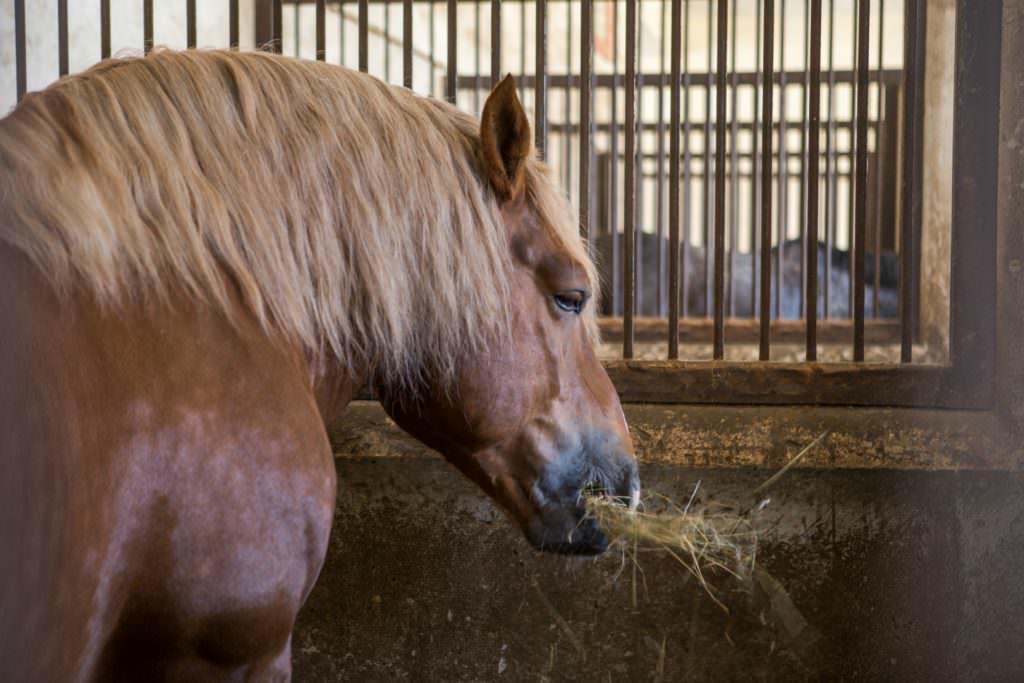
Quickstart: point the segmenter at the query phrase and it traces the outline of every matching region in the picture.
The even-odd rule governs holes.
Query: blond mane
[[[382,381],[412,386],[428,372],[449,376],[460,354],[479,348],[506,333],[511,262],[497,203],[480,167],[478,121],[448,105],[340,67],[260,53],[156,51],[145,57],[107,61],[28,97],[0,125],[0,239],[25,253],[62,295],[82,287],[105,306],[116,306],[130,297],[170,298],[171,290],[191,296],[234,317],[251,312],[269,332],[278,332],[316,354],[329,353],[350,367],[366,367]],[[527,163],[527,194],[557,242],[595,276],[566,202],[539,160]]]

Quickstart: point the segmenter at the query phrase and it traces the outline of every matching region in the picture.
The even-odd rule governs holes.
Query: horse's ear
[[[506,202],[521,196],[525,185],[525,162],[531,150],[531,133],[528,120],[517,95],[515,80],[508,74],[489,95],[483,111],[481,126],[481,142],[483,162],[488,179],[500,201]]]

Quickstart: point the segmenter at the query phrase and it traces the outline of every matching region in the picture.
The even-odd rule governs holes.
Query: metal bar
[[[739,198],[738,179],[739,181],[737,134],[738,123],[737,66],[737,0],[732,0],[733,18],[731,27],[729,51],[731,64],[730,77],[730,89],[732,106],[732,114],[729,118],[729,152],[730,156],[729,171],[730,176],[729,185],[729,262],[727,287],[728,313],[731,318],[735,313],[736,294],[735,279],[736,261],[735,256],[738,245],[738,218]]]
[[[447,11],[447,63],[446,96],[449,102],[455,104],[457,96],[457,89],[456,80],[458,67],[457,62],[457,0],[448,0]],[[360,0],[362,6],[367,0]]]
[[[806,253],[810,246],[807,239],[807,228],[804,210],[808,185],[808,167],[806,151],[809,130],[807,114],[808,110],[808,85],[809,81],[808,66],[809,27],[808,22],[810,13],[809,0],[804,0],[802,45],[804,50],[800,87],[801,95],[801,104],[799,138],[800,142],[798,160],[800,169],[798,209],[797,216],[801,255],[799,259],[800,286],[798,300],[798,317],[804,318],[806,311],[805,291],[807,286]]]
[[[188,49],[194,49],[197,43],[196,28],[196,4],[195,0],[186,0],[186,32],[187,30],[186,44]]]
[[[786,44],[786,0],[781,0],[779,22],[780,38],[779,42],[780,52],[779,116],[778,153],[779,157],[778,184],[778,214],[775,281],[776,279],[775,298],[775,317],[782,319],[782,297],[784,274],[785,243],[788,230],[788,150],[787,121],[787,73],[785,68],[786,58],[785,48]]]
[[[566,132],[562,134],[563,150],[562,163],[564,174],[564,187],[569,188],[572,184],[572,170],[571,166],[572,150],[572,136]],[[566,72],[567,76],[572,76],[573,32],[573,25],[571,7],[571,2],[566,1],[567,38],[565,43],[566,47]],[[563,108],[562,117],[567,127],[571,122],[571,86],[567,85],[563,93]]]
[[[368,0],[359,0],[358,5],[358,69],[363,72],[368,72],[368,33],[369,29],[368,20]],[[450,4],[454,5],[454,0],[450,0]]]
[[[728,30],[729,8],[727,0],[718,0],[717,33],[718,47],[716,65],[718,75],[716,89],[715,195],[715,277],[713,357],[717,361],[724,358],[724,289],[725,211],[726,189],[725,183],[726,121],[728,54]]]
[[[436,13],[435,0],[430,0],[429,5],[429,43],[430,81],[429,89],[431,96],[436,96],[436,83],[435,64],[436,42]]]
[[[474,12],[474,34],[475,38],[474,51],[473,89],[474,111],[481,112],[480,101],[481,80],[480,76],[481,68],[480,7],[480,0],[475,0],[473,4]]]
[[[857,114],[855,201],[855,231],[853,248],[854,288],[854,339],[853,358],[854,362],[864,361],[864,309],[865,287],[865,261],[867,178],[867,151],[868,81],[870,17],[871,0],[858,0],[858,39],[857,44],[858,78],[856,98]]]
[[[315,19],[316,47],[316,59],[319,61],[326,61],[326,0],[316,0],[316,15]]]
[[[883,84],[880,77],[877,82],[877,91],[875,117],[875,150],[873,167],[875,191],[875,214],[873,224],[874,269],[872,301],[872,318],[880,318],[880,300],[879,291],[881,284],[881,240],[883,209],[883,194],[884,190],[881,159],[884,147],[883,142],[884,128],[881,124],[883,116]],[[878,68],[880,73],[882,68],[884,56],[884,30],[885,0],[879,0],[879,14],[877,52]]]
[[[671,0],[671,54],[670,61],[671,79],[670,102],[669,219],[669,236],[668,289],[669,293],[668,306],[668,359],[673,360],[678,359],[680,305],[679,307],[680,253],[680,194],[679,190],[680,174],[680,93],[681,23],[681,0]]]
[[[580,102],[580,139],[579,162],[580,166],[579,189],[579,213],[581,234],[584,240],[588,240],[590,236],[590,222],[591,200],[590,194],[592,143],[591,109],[592,97],[593,27],[592,2],[581,2],[580,17],[580,73],[581,79]]]
[[[760,293],[760,320],[759,357],[761,361],[768,361],[770,357],[770,315],[772,192],[773,105],[774,87],[772,75],[774,66],[775,0],[764,0],[763,57],[763,70],[765,74],[762,99],[762,129],[761,196]]]
[[[636,85],[635,81],[636,69],[636,3],[629,0],[626,4],[625,90],[626,107],[625,112],[625,164],[623,278],[623,311],[624,321],[623,344],[623,358],[632,358],[634,353],[635,256],[635,220],[634,207],[635,203],[636,147]]]
[[[682,253],[673,256],[680,260],[680,277],[682,304],[682,314],[684,318],[689,314],[689,284],[687,276],[687,263],[689,255],[689,242],[691,235],[691,148],[690,95],[691,75],[689,67],[689,30],[691,14],[691,0],[685,0],[685,18],[682,37],[683,81],[683,92],[685,96],[683,108],[683,206],[682,229]]]
[[[59,74],[62,77],[68,74],[69,70],[68,39],[68,15],[67,0],[58,0],[57,6],[58,20],[58,52]]]
[[[384,21],[380,37],[383,44],[382,47],[384,58],[384,75],[383,80],[387,82],[391,81],[391,36],[390,32],[391,20],[391,0],[380,0],[383,4]]]
[[[412,51],[413,43],[413,4],[412,0],[404,0],[403,5],[403,83],[406,88],[412,89],[413,83],[413,55]]]
[[[658,85],[658,113],[656,118],[657,132],[657,151],[656,218],[656,258],[658,274],[656,280],[656,309],[659,315],[665,315],[666,311],[664,291],[664,283],[666,275],[665,255],[663,245],[665,235],[664,214],[664,192],[665,170],[664,158],[665,154],[664,143],[664,86]],[[659,23],[660,27],[659,36],[659,74],[665,74],[665,64],[666,20],[665,11],[667,7],[665,0],[661,0],[660,5]]]
[[[834,100],[835,100],[834,42],[835,24],[835,0],[829,0],[828,59],[827,65],[828,85],[826,143],[826,172],[825,217],[826,222],[825,235],[825,275],[823,284],[824,298],[823,316],[827,319],[831,317],[831,284],[833,240],[836,227],[836,206],[837,202],[836,189]]]
[[[27,92],[27,68],[26,45],[26,23],[25,0],[15,0],[14,6],[15,22],[15,48],[17,101],[21,100]]]
[[[659,74],[655,71],[645,72],[637,72],[637,85],[651,88],[671,86],[668,74]],[[903,73],[902,69],[886,69],[880,74],[873,68],[869,70],[869,79],[881,79],[886,86],[897,86],[902,83]],[[549,86],[559,88],[580,86],[578,74],[553,73],[549,75],[548,82]],[[754,86],[760,84],[760,75],[754,71],[742,71],[736,74],[738,86]],[[707,85],[714,85],[715,73],[693,72],[690,81],[691,86],[700,87]],[[596,72],[593,76],[594,88],[611,88],[612,74]],[[846,83],[855,83],[855,72],[851,70],[838,70],[834,71],[838,81]],[[805,76],[806,69],[789,69],[785,76],[785,81],[789,84]],[[459,87],[471,87],[472,74],[462,74],[458,79]],[[532,88],[534,84],[534,74],[527,74],[523,84]],[[777,71],[773,82],[779,84],[783,76]]]
[[[546,0],[536,0],[535,17],[535,81],[534,85],[535,137],[535,145],[539,157],[544,158],[546,152],[548,131],[547,112],[547,73],[546,58],[547,36],[547,15]]]
[[[293,44],[294,48],[293,56],[297,58],[300,57],[301,39],[300,31],[301,27],[300,14],[301,16],[301,6],[297,3],[292,5],[293,9]],[[283,49],[283,40],[282,42],[282,51]],[[283,24],[282,26],[282,33],[283,31]]]
[[[711,177],[712,159],[710,152],[711,146],[711,111],[712,103],[710,81],[705,89],[703,156],[704,179],[702,189],[704,264],[704,317],[711,317],[712,304],[712,237],[711,226],[714,219],[713,213],[713,201]],[[712,34],[714,28],[712,0],[708,0],[706,21],[707,33],[707,73],[712,74],[713,45]]]
[[[229,48],[238,50],[239,45],[239,0],[230,0],[229,5]]]
[[[808,134],[807,173],[806,232],[808,247],[806,251],[806,291],[805,295],[806,339],[806,361],[817,361],[817,325],[818,315],[817,304],[820,154],[820,104],[822,0],[810,0],[811,11],[809,32],[810,42],[809,84],[808,91]]]
[[[918,249],[922,204],[922,161],[924,81],[926,13],[927,0],[906,0],[905,9],[904,67],[905,71],[902,169],[901,176],[900,275],[901,363],[912,362],[912,347],[916,334],[916,307],[918,283],[917,262],[914,254]]]
[[[110,9],[110,0],[101,0],[100,4],[101,42],[101,58],[106,59],[110,57],[111,53],[111,32]],[[25,0],[16,0],[16,8],[19,3],[23,6]],[[23,30],[19,35],[24,35]]]
[[[276,54],[281,54],[283,50],[283,7],[282,0],[273,0],[272,5],[273,9],[272,26],[272,49]]]
[[[611,110],[609,143],[610,141],[610,170],[609,215],[611,220],[609,224],[610,236],[612,244],[612,276],[613,310],[620,315],[623,290],[621,281],[622,265],[621,261],[622,241],[619,235],[619,202],[620,194],[618,189],[619,171],[619,138],[620,128],[618,116],[618,88],[620,81],[618,43],[618,33],[619,1],[612,1],[612,25],[613,29],[612,48],[612,78],[610,90]]]
[[[757,77],[753,93],[753,116],[751,128],[751,169],[750,173],[751,203],[751,233],[750,237],[751,251],[751,266],[750,299],[749,304],[752,317],[758,306],[757,285],[760,280],[760,262],[758,257],[760,246],[760,215],[759,211],[761,187],[758,178],[760,168],[759,164],[763,163],[759,155],[760,100],[762,91],[761,62],[762,31],[760,30],[763,14],[762,0],[756,0],[755,21],[754,27],[755,37],[755,70]]]
[[[852,4],[851,14],[852,34],[852,54],[851,65],[852,77],[850,82],[851,90],[851,95],[849,99],[849,119],[853,125],[849,132],[848,140],[849,148],[847,155],[850,159],[849,166],[846,176],[847,198],[847,240],[850,257],[847,268],[848,318],[852,320],[855,301],[853,263],[853,247],[855,228],[855,191],[854,187],[856,146],[855,142],[856,134],[856,127],[858,123],[857,110],[856,84],[857,80],[857,64],[856,47],[859,43],[858,33],[859,29],[859,23],[856,19],[857,0],[851,0]]]
[[[153,47],[154,32],[153,13],[153,0],[144,0],[143,5],[143,41],[144,51],[147,53],[151,51]]]
[[[500,79],[501,69],[501,9],[502,5],[501,0],[491,0],[491,88],[495,87]]]

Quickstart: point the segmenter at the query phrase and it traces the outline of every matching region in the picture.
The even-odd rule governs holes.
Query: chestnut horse
[[[440,452],[495,500],[538,549],[581,554],[600,553],[608,542],[581,511],[580,492],[591,483],[635,501],[639,488],[633,450],[617,396],[593,350],[593,269],[564,199],[531,149],[530,127],[509,76],[490,94],[480,123],[450,106],[345,69],[258,53],[157,51],[146,57],[108,61],[25,98],[0,127],[0,680],[17,681],[288,679],[292,627],[324,560],[336,497],[336,475],[325,427],[363,386],[373,386],[396,423]]]

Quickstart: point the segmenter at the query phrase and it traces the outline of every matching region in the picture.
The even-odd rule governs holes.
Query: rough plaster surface
[[[635,577],[631,562],[615,551],[594,561],[537,555],[482,495],[449,465],[433,457],[365,457],[344,452],[338,456],[339,496],[330,551],[321,577],[298,621],[293,648],[297,681],[508,681],[857,680],[1007,680],[1024,669],[1024,628],[1017,616],[1024,610],[1024,590],[1015,579],[1024,565],[1024,475],[986,472],[792,471],[770,492],[771,502],[758,519],[763,534],[758,563],[782,589],[774,595],[762,580],[753,591],[723,575],[711,579],[731,613],[723,613],[669,556],[642,552]],[[714,469],[644,464],[646,490],[685,500],[700,480],[699,503],[723,502],[746,506],[765,469]]]

